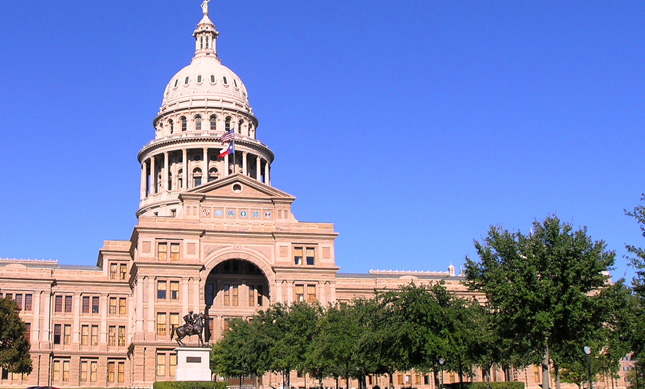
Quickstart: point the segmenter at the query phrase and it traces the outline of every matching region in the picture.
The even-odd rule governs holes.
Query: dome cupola
[[[250,106],[246,86],[234,72],[222,64],[217,52],[216,44],[219,33],[209,17],[208,0],[204,0],[201,6],[203,15],[193,34],[195,41],[195,53],[190,64],[175,74],[165,88],[161,108],[153,121],[155,139],[143,147],[138,156],[141,166],[141,201],[138,215],[172,216],[176,211],[180,193],[219,178],[238,173],[247,175],[270,186],[270,165],[274,158],[272,151],[256,138],[258,122]],[[233,140],[233,144],[221,142],[225,133],[225,140]],[[222,150],[228,146],[230,150],[225,155]]]

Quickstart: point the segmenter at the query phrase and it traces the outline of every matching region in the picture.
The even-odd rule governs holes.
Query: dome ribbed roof
[[[194,57],[191,64],[185,67],[172,77],[165,90],[162,106],[162,110],[178,103],[185,102],[186,100],[199,101],[199,105],[203,105],[204,99],[213,100],[223,99],[228,101],[232,100],[236,105],[238,104],[245,108],[250,108],[246,87],[238,76],[232,71],[221,63],[217,57]]]

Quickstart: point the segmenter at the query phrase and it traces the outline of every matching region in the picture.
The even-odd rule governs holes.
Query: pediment
[[[296,198],[291,195],[267,185],[252,178],[238,173],[191,189],[181,195],[183,196],[200,195],[212,198],[241,199],[271,199],[275,200],[279,199],[289,202],[293,202]]]

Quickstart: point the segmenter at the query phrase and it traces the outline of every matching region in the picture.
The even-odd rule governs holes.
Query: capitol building
[[[371,271],[365,274],[344,274],[336,264],[334,242],[338,234],[331,223],[300,222],[291,210],[295,197],[271,185],[273,151],[260,140],[262,132],[250,103],[249,89],[234,71],[223,65],[217,50],[218,31],[210,18],[206,2],[194,32],[195,52],[190,63],[171,77],[163,92],[161,107],[150,131],[151,140],[139,150],[140,176],[138,219],[128,240],[107,240],[99,250],[96,266],[67,265],[46,260],[0,259],[0,295],[16,300],[28,329],[34,371],[27,376],[0,370],[0,387],[24,387],[34,385],[50,385],[60,387],[149,387],[156,381],[173,381],[177,362],[172,330],[183,323],[182,316],[189,311],[208,313],[210,342],[217,340],[231,318],[250,318],[256,311],[277,303],[300,301],[328,303],[372,296],[376,290],[391,289],[413,282],[425,285],[442,280],[448,289],[460,294],[469,294],[452,266],[447,271],[429,272],[397,271]],[[394,385],[434,388],[431,377],[409,371],[395,376]],[[533,367],[514,373],[517,379],[535,389],[541,377]],[[265,387],[280,385],[277,376],[265,375],[262,382]],[[305,378],[292,371],[292,385],[303,386]],[[370,378],[367,384],[383,386],[388,378]],[[447,371],[444,382],[456,379]]]

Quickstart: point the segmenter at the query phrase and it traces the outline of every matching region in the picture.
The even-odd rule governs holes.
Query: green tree
[[[645,365],[641,361],[645,361],[645,251],[640,247],[632,245],[626,245],[627,250],[631,255],[630,260],[636,271],[636,276],[632,281],[632,287],[635,299],[632,312],[631,344],[636,360],[639,365],[639,369],[645,371]],[[627,215],[634,218],[638,223],[643,237],[645,237],[645,208],[642,204],[630,211],[626,212]],[[640,199],[645,201],[645,195]]]
[[[242,382],[242,377],[252,374],[257,377],[264,373],[264,365],[263,361],[266,356],[266,348],[260,337],[260,324],[254,320],[249,322],[241,319],[234,319],[229,322],[229,328],[218,341],[213,346],[211,353],[211,367],[217,374],[228,377],[240,377],[240,382]]]
[[[26,330],[26,324],[20,319],[18,306],[12,299],[4,298],[0,298],[0,367],[10,372],[17,373],[30,373],[32,370],[32,361],[29,353],[30,345],[25,336]]]
[[[585,228],[575,231],[571,225],[562,222],[556,217],[548,217],[542,223],[534,222],[532,234],[525,235],[519,232],[512,233],[499,227],[492,227],[483,242],[474,242],[480,259],[478,263],[466,257],[466,283],[472,289],[484,292],[488,300],[488,307],[497,317],[498,332],[503,338],[513,340],[517,357],[525,363],[536,363],[541,360],[543,371],[543,382],[549,383],[549,370],[552,363],[557,372],[560,365],[573,357],[585,343],[595,339],[602,334],[600,330],[608,320],[608,313],[601,299],[611,296],[607,272],[614,263],[615,254],[606,250],[604,242],[591,240]]]

